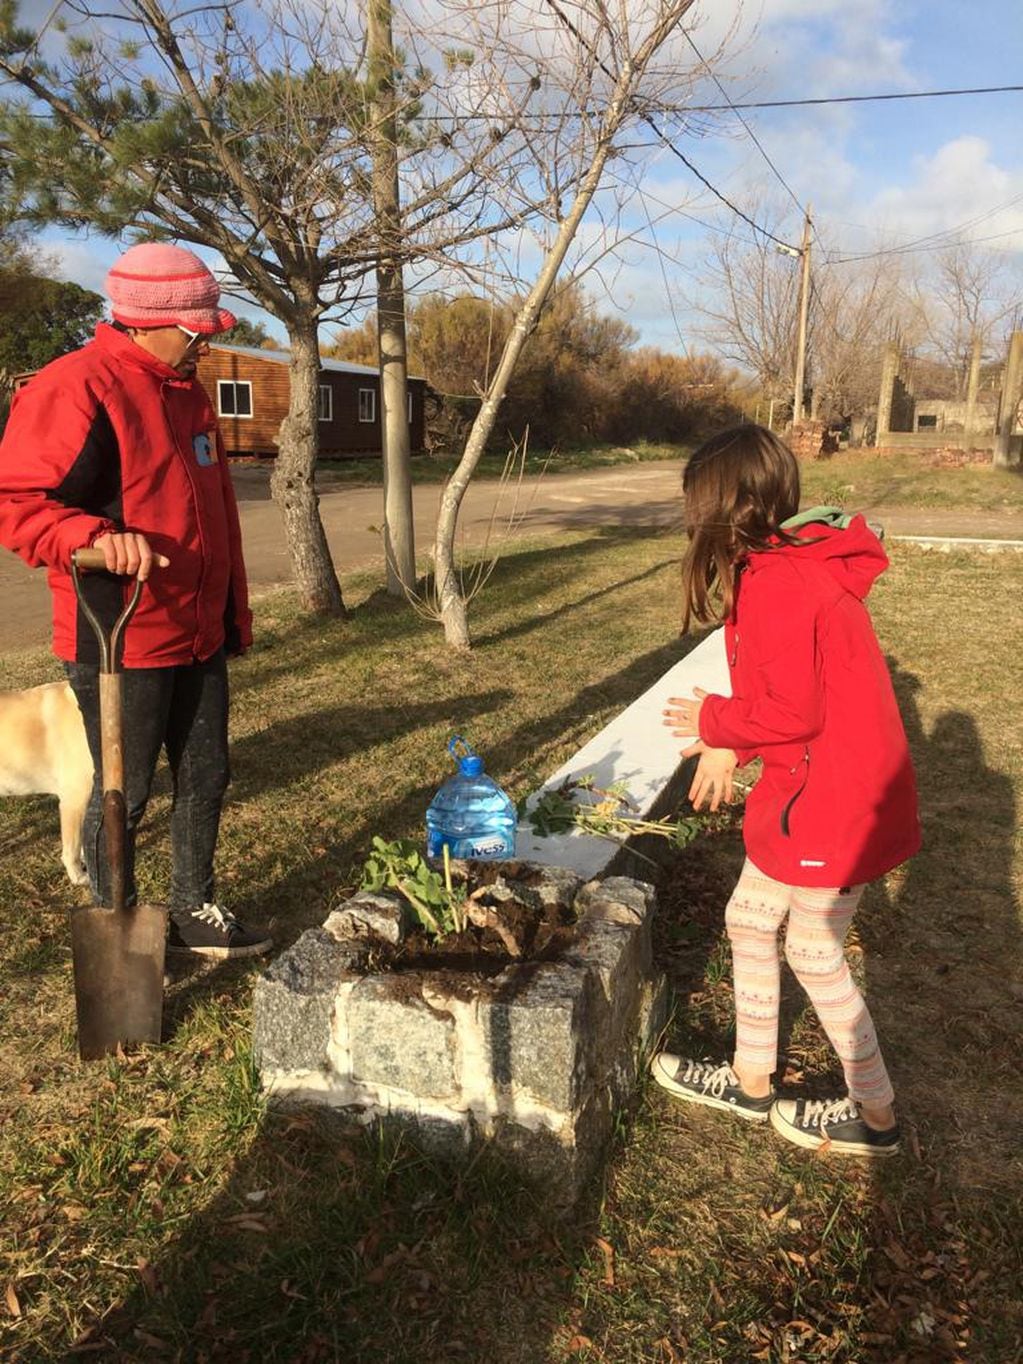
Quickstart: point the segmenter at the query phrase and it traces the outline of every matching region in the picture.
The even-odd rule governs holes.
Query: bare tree
[[[923,349],[944,363],[953,378],[952,396],[961,401],[967,394],[975,349],[981,362],[996,349],[1001,350],[1023,307],[1023,283],[1005,255],[960,241],[943,250],[920,267],[912,290]]]
[[[471,7],[478,32],[484,16],[495,28],[486,49],[499,55],[496,89],[512,89],[525,67],[535,68],[537,50],[549,54],[544,67],[547,97],[571,115],[561,127],[562,155],[552,161],[545,146],[533,172],[548,188],[550,231],[535,281],[519,307],[468,436],[463,455],[445,487],[438,516],[434,547],[435,601],[449,644],[468,649],[470,640],[465,599],[455,561],[455,540],[459,510],[470,480],[491,435],[512,374],[543,309],[585,216],[596,200],[610,158],[621,151],[624,133],[642,117],[649,123],[664,107],[678,108],[693,79],[679,53],[668,50],[694,0],[631,0],[613,4],[600,0],[551,0],[534,8],[533,23],[524,27],[522,9],[496,3]],[[611,248],[615,233],[607,219],[602,226]]]
[[[789,398],[795,359],[799,273],[772,237],[794,238],[796,223],[774,213],[763,203],[748,203],[744,209],[773,235],[755,234],[748,227],[721,234],[712,245],[708,260],[698,273],[700,288],[689,292],[689,303],[702,319],[700,334],[722,355],[755,377],[765,398]],[[856,261],[829,261],[827,251],[818,250],[812,272],[807,375],[813,391],[813,412],[825,418],[865,411],[876,399],[881,349],[893,332],[909,337],[911,310],[903,285],[901,257],[880,252]]]

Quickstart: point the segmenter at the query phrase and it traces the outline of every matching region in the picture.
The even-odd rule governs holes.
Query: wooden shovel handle
[[[73,551],[73,558],[79,569],[86,571],[101,571],[106,569],[106,560],[102,550],[95,548],[82,548]]]

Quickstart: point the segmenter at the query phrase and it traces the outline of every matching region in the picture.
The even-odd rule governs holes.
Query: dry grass
[[[12,1360],[195,1360],[522,1361],[970,1360],[1020,1360],[1020,1098],[1020,858],[1014,811],[1023,776],[1015,699],[1022,558],[933,556],[901,550],[876,595],[875,618],[892,659],[921,778],[928,846],[907,871],[873,890],[859,925],[859,958],[910,1130],[909,1152],[880,1173],[829,1163],[648,1092],[621,1133],[607,1183],[573,1227],[548,1227],[539,1199],[485,1158],[468,1174],[389,1135],[341,1138],[323,1118],[266,1113],[248,1056],[248,999],[257,968],[239,964],[186,977],[169,994],[167,1044],[133,1060],[86,1068],[75,1061],[66,914],[74,895],[61,879],[55,806],[45,799],[4,803],[1,876],[0,1185],[4,1224],[0,1284],[0,1354]],[[373,832],[416,836],[427,799],[445,771],[444,739],[465,728],[516,795],[555,766],[680,655],[673,629],[677,545],[666,538],[610,535],[524,548],[503,560],[476,617],[477,654],[452,658],[434,630],[385,600],[365,597],[347,624],[303,623],[283,591],[259,602],[259,647],[235,669],[235,781],[221,848],[223,898],[288,942],[350,887]],[[720,914],[741,855],[734,831],[699,844],[663,873],[658,951],[679,992],[675,1041],[725,1047],[731,1008]],[[824,1084],[837,1073],[814,1022],[792,996],[785,1045],[789,1069]],[[157,898],[165,882],[167,794],[154,798],[142,855],[144,893]],[[54,673],[40,654],[4,659],[0,685],[23,685]]]

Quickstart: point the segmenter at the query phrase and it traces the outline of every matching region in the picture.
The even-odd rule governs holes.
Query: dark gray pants
[[[125,800],[127,813],[126,888],[129,905],[138,902],[134,871],[136,832],[145,811],[159,754],[165,748],[173,780],[173,807],[171,817],[172,876],[169,908],[173,911],[189,910],[214,900],[213,862],[224,795],[229,781],[227,729],[228,685],[225,655],[222,650],[207,661],[183,666],[122,670]],[[84,823],[83,848],[94,899],[99,905],[110,904],[110,881],[102,832],[102,797],[98,667],[67,663],[65,668],[82,713],[97,775]]]

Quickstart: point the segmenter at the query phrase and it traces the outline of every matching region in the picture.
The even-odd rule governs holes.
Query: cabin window
[[[318,421],[323,422],[329,422],[333,420],[332,401],[332,386],[320,384],[318,388]]]
[[[361,387],[358,391],[358,418],[360,423],[373,423],[376,419],[376,393],[374,389]]]
[[[218,380],[218,415],[237,418],[252,418],[252,404],[251,383],[247,381],[238,381]]]
[[[938,422],[938,418],[937,414],[921,414],[918,418],[918,430],[937,428]]]

